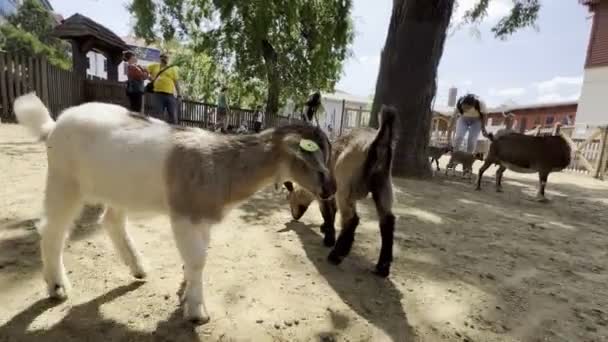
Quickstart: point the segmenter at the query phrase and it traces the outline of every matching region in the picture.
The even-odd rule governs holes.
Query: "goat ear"
[[[291,182],[288,181],[283,183],[284,187],[290,192],[293,192],[294,188],[292,182]]]

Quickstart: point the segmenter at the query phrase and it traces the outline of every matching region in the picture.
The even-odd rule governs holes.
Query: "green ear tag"
[[[318,144],[311,140],[306,139],[302,139],[300,142],[299,146],[305,151],[311,152],[315,152],[319,150],[320,149],[318,145]]]

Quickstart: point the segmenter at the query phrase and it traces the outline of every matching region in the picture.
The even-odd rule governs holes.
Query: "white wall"
[[[608,124],[608,66],[603,67],[597,67],[585,69],[583,84],[576,117],[577,124],[590,125],[599,125]]]
[[[93,51],[87,52],[87,56],[89,59],[89,67],[87,70],[87,74],[107,79],[107,72],[104,68],[104,64],[106,59],[104,55]],[[126,62],[122,62],[118,68],[118,79],[120,82],[124,82],[127,80],[126,69]],[[145,67],[150,64],[155,63],[154,61],[140,60],[139,59],[138,64]]]
[[[342,101],[335,100],[322,98],[322,105],[324,109],[325,114],[323,118],[323,122],[319,122],[323,129],[327,129],[330,124],[334,130],[340,126],[342,111]]]
[[[89,61],[89,66],[87,70],[87,74],[90,75],[100,77],[106,79],[107,77],[107,73],[104,69],[104,65],[106,58],[102,54],[92,51],[87,52],[87,57]]]

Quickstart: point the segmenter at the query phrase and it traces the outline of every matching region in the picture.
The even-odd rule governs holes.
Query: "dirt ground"
[[[149,275],[146,282],[134,282],[99,226],[85,222],[76,226],[66,250],[65,263],[74,288],[67,302],[57,303],[47,300],[42,278],[36,227],[40,212],[46,164],[43,144],[35,143],[21,127],[0,124],[0,341],[433,341],[608,341],[608,183],[566,173],[551,175],[548,189],[551,202],[545,205],[531,200],[536,190],[535,177],[505,173],[505,193],[495,193],[492,185],[494,169],[489,171],[482,193],[459,177],[438,175],[431,181],[397,180],[395,212],[398,216],[393,269],[389,279],[379,279],[370,273],[379,252],[379,234],[373,206],[368,200],[359,206],[361,220],[352,254],[338,268],[327,263],[318,227],[322,220],[315,205],[299,222],[291,222],[284,195],[271,188],[261,192],[232,212],[224,223],[214,228],[208,262],[204,273],[205,297],[212,322],[196,328],[182,322],[177,293],[182,278],[180,262],[166,217],[130,219],[130,233],[148,262]]]

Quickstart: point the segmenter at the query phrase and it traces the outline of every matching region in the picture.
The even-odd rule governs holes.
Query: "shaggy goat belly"
[[[519,173],[535,173],[539,171],[535,168],[528,168],[519,166],[511,163],[505,162],[501,162],[501,164],[509,170]]]

